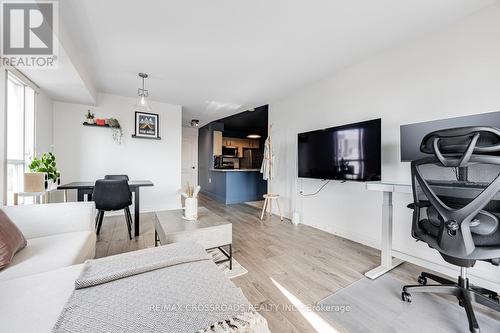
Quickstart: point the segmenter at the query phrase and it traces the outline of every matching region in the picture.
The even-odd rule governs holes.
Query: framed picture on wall
[[[135,111],[135,134],[131,137],[142,138],[157,139],[161,139],[159,135],[159,115],[151,113],[141,112]]]

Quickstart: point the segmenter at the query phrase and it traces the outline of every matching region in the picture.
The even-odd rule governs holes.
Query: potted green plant
[[[60,173],[57,169],[56,159],[55,155],[51,152],[45,152],[40,158],[35,156],[31,162],[28,167],[29,167],[30,172],[39,172],[46,173],[49,182],[48,187],[50,189],[56,184],[60,184]]]
[[[84,121],[88,124],[93,124],[95,123],[94,118],[95,117],[94,113],[92,113],[89,109],[85,115],[86,121]]]
[[[112,128],[113,134],[113,139],[119,144],[121,144],[121,141],[123,134],[121,126],[119,122],[116,118],[110,118],[108,119],[107,120],[107,124]]]

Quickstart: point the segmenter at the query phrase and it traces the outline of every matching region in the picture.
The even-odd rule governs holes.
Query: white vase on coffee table
[[[186,198],[185,201],[184,214],[184,218],[187,220],[196,220],[198,216],[198,199],[196,198]]]

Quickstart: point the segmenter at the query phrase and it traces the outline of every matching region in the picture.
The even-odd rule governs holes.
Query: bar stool
[[[264,215],[266,212],[266,210],[269,206],[269,212],[272,217],[272,203],[273,199],[276,202],[278,209],[281,222],[282,220],[283,222],[283,218],[281,210],[279,203],[279,197],[281,197],[277,194],[264,194],[263,196],[265,200],[264,199],[264,203],[260,219],[263,220]]]

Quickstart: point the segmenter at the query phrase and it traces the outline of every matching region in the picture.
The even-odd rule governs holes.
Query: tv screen
[[[381,180],[381,118],[372,120],[298,134],[298,177],[305,178],[362,181],[372,181]]]

